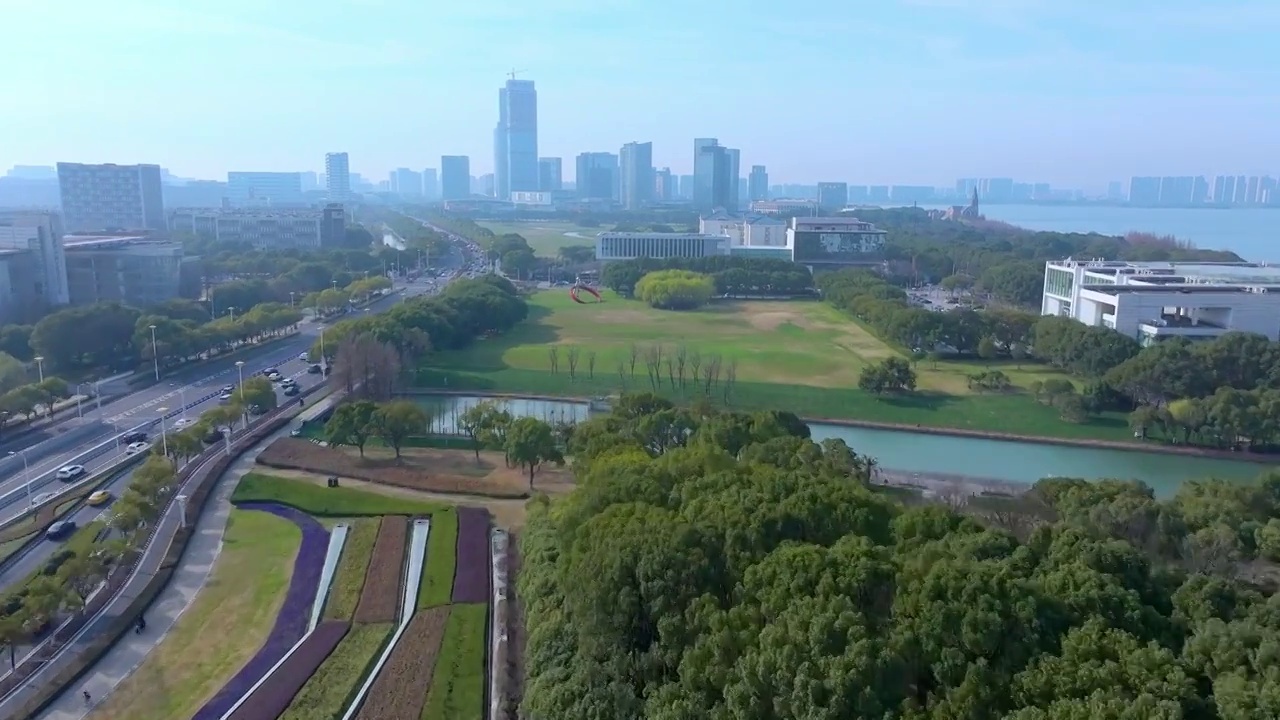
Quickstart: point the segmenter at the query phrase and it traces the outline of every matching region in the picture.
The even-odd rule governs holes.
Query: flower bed
[[[281,715],[278,720],[315,720],[340,717],[357,692],[392,632],[393,626],[389,622],[369,625],[354,625],[343,640],[314,672]]]
[[[418,720],[423,709],[450,612],[448,605],[417,613],[401,636],[387,661],[380,670],[357,715],[355,720]]]
[[[229,720],[276,720],[290,705],[293,699],[344,638],[350,628],[348,622],[326,621],[319,624],[303,643],[252,696],[231,715]]]
[[[328,545],[329,533],[312,518],[294,509],[272,504],[247,503],[238,507],[242,509],[266,512],[296,523],[302,531],[301,542],[284,602],[269,635],[261,648],[220,691],[193,716],[193,720],[218,720],[302,638],[306,631],[318,588]]]
[[[489,518],[487,512],[479,508],[461,507],[457,509],[458,521],[458,535],[456,550],[456,563],[452,599],[453,603],[488,603],[490,598],[490,569]]]
[[[458,533],[458,517],[456,512],[452,509],[432,514],[422,581],[419,587],[417,606],[419,610],[449,604],[452,598]]]
[[[348,533],[323,612],[323,618],[350,620],[355,612],[365,582],[365,578],[379,532],[381,517],[357,519]]]
[[[382,520],[353,620],[358,623],[387,623],[396,621],[403,596],[401,588],[409,525],[407,518],[398,516],[388,516]]]
[[[446,626],[440,652],[437,658],[430,690],[421,716],[421,720],[480,720],[484,719],[486,619],[488,608],[485,604],[466,604],[452,606]]]

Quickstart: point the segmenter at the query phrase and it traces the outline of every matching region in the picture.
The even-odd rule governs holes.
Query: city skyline
[[[1025,176],[1059,185],[1097,189],[1128,175],[1267,174],[1280,167],[1280,149],[1270,142],[1270,120],[1280,107],[1265,39],[1280,26],[1280,9],[1256,2],[1217,9],[1184,2],[1115,7],[1073,4],[915,0],[864,10],[818,1],[804,14],[789,8],[762,8],[748,16],[712,6],[664,5],[632,8],[619,3],[553,0],[548,7],[499,2],[483,7],[426,8],[395,0],[353,2],[322,8],[286,1],[266,7],[236,0],[214,6],[163,7],[127,0],[109,7],[88,6],[68,15],[47,3],[11,8],[15,24],[59,27],[66,48],[14,80],[16,95],[43,99],[11,119],[11,136],[24,140],[0,152],[0,166],[66,161],[164,164],[180,176],[214,178],[238,168],[283,172],[315,167],[315,157],[334,147],[351,153],[353,169],[378,178],[399,167],[431,166],[440,155],[468,155],[477,174],[492,172],[493,90],[512,66],[539,83],[538,154],[569,159],[584,151],[613,150],[637,136],[654,145],[653,165],[690,173],[689,139],[711,136],[743,151],[743,165],[766,164],[775,183],[871,176],[888,183],[944,185],[957,176]],[[336,83],[344,88],[342,102],[354,107],[403,106],[385,114],[312,112]],[[709,21],[729,36],[749,41],[707,54],[700,29]],[[17,59],[42,54],[36,37],[22,36],[0,51]],[[106,52],[94,40],[106,32],[146,51]],[[122,99],[140,112],[86,113],[84,107]],[[822,112],[789,112],[789,97],[819,98]],[[484,46],[479,58],[441,72],[444,58]],[[414,34],[429,13],[433,33],[426,43]],[[182,87],[200,95],[201,102],[172,102]],[[688,107],[684,113],[638,112],[654,107]],[[777,87],[769,103],[761,104],[758,87]],[[853,32],[857,46],[831,45]],[[716,83],[689,83],[692,71]],[[216,57],[219,73],[202,71]]]

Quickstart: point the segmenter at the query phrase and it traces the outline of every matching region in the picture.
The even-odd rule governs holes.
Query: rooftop
[[[1131,281],[1157,284],[1222,285],[1252,285],[1280,283],[1280,266],[1274,266],[1267,263],[1239,262],[1185,262],[1138,262],[1093,260],[1089,261],[1068,260],[1051,264],[1067,267],[1084,267],[1087,272],[1109,275],[1125,274],[1131,276]]]
[[[597,237],[604,238],[641,238],[664,239],[707,239],[724,240],[726,236],[713,234],[695,233],[673,233],[651,232],[615,232],[610,231],[598,233]]]

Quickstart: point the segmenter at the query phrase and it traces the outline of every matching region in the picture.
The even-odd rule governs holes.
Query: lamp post
[[[187,406],[185,400],[185,391],[186,387],[184,386],[179,389],[180,395],[180,399],[182,404],[181,411],[181,416],[184,421],[186,418],[186,412]]]
[[[289,296],[290,294],[290,307],[293,308],[295,304],[295,291],[290,291]]]
[[[16,452],[11,451],[6,454],[9,456],[20,455],[23,461],[24,468],[23,475],[27,498],[30,506],[32,498],[32,493],[31,482],[28,463],[25,448]]]
[[[169,408],[161,407],[156,410],[159,412],[162,431],[162,450],[166,458],[168,457],[167,438],[167,431],[165,423],[165,414]]]
[[[236,307],[228,307],[227,311],[230,317],[231,322],[235,322],[235,313]]]
[[[149,326],[153,343],[153,361],[155,378],[157,382],[160,380],[160,376],[158,368],[158,349],[156,337],[156,325],[153,324]]]
[[[237,369],[238,377],[238,383],[241,394],[243,397],[243,376],[242,369],[245,363],[244,361],[240,360],[235,362],[235,365]]]
[[[44,356],[35,356],[34,359],[38,365],[38,372],[39,382],[43,383],[44,379],[43,368],[43,364]]]

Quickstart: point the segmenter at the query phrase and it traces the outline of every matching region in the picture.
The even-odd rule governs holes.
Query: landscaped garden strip
[[[340,643],[351,627],[348,623],[336,621],[325,621],[318,626],[267,680],[232,714],[228,720],[277,720],[294,698]]]
[[[452,597],[453,603],[488,603],[490,593],[490,569],[489,518],[486,510],[461,506],[457,511],[458,519],[458,536],[456,554],[456,564]]]
[[[377,624],[353,625],[349,633],[305,683],[281,716],[279,720],[312,720],[338,718],[348,705],[392,633],[393,623],[375,623]]]
[[[401,583],[403,575],[409,524],[408,519],[400,516],[387,516],[382,520],[357,607],[353,618],[356,623],[388,623],[397,621],[402,593]]]
[[[324,619],[351,620],[357,606],[381,522],[379,517],[356,519],[347,539],[323,612]]]
[[[417,613],[396,645],[388,661],[383,665],[355,720],[418,720],[424,707],[451,607],[446,605]]]
[[[423,580],[419,587],[418,602],[418,610],[450,604],[454,579],[456,546],[458,537],[458,514],[453,508],[433,514],[431,518],[431,529],[429,539]]]
[[[308,623],[308,629],[314,628],[322,618],[322,610],[327,601],[330,588],[331,588],[346,540],[350,536],[351,525],[347,523],[338,523],[331,529],[329,542],[325,555],[319,585]]]
[[[482,720],[484,716],[485,656],[487,604],[456,604],[451,608],[426,703],[420,718],[424,720]]]
[[[330,534],[311,517],[291,508],[267,503],[242,503],[239,509],[261,511],[286,519],[296,524],[302,530],[302,539],[294,564],[294,570],[284,602],[269,636],[259,650],[222,689],[198,711],[192,720],[218,720],[272,668],[306,633],[317,592]]]
[[[301,480],[282,478],[260,473],[248,473],[241,479],[232,495],[232,502],[236,504],[254,501],[275,503],[295,508],[314,516],[325,517],[349,517],[399,514],[430,515],[450,506],[439,503],[426,502],[377,494],[345,487],[329,488]]]

